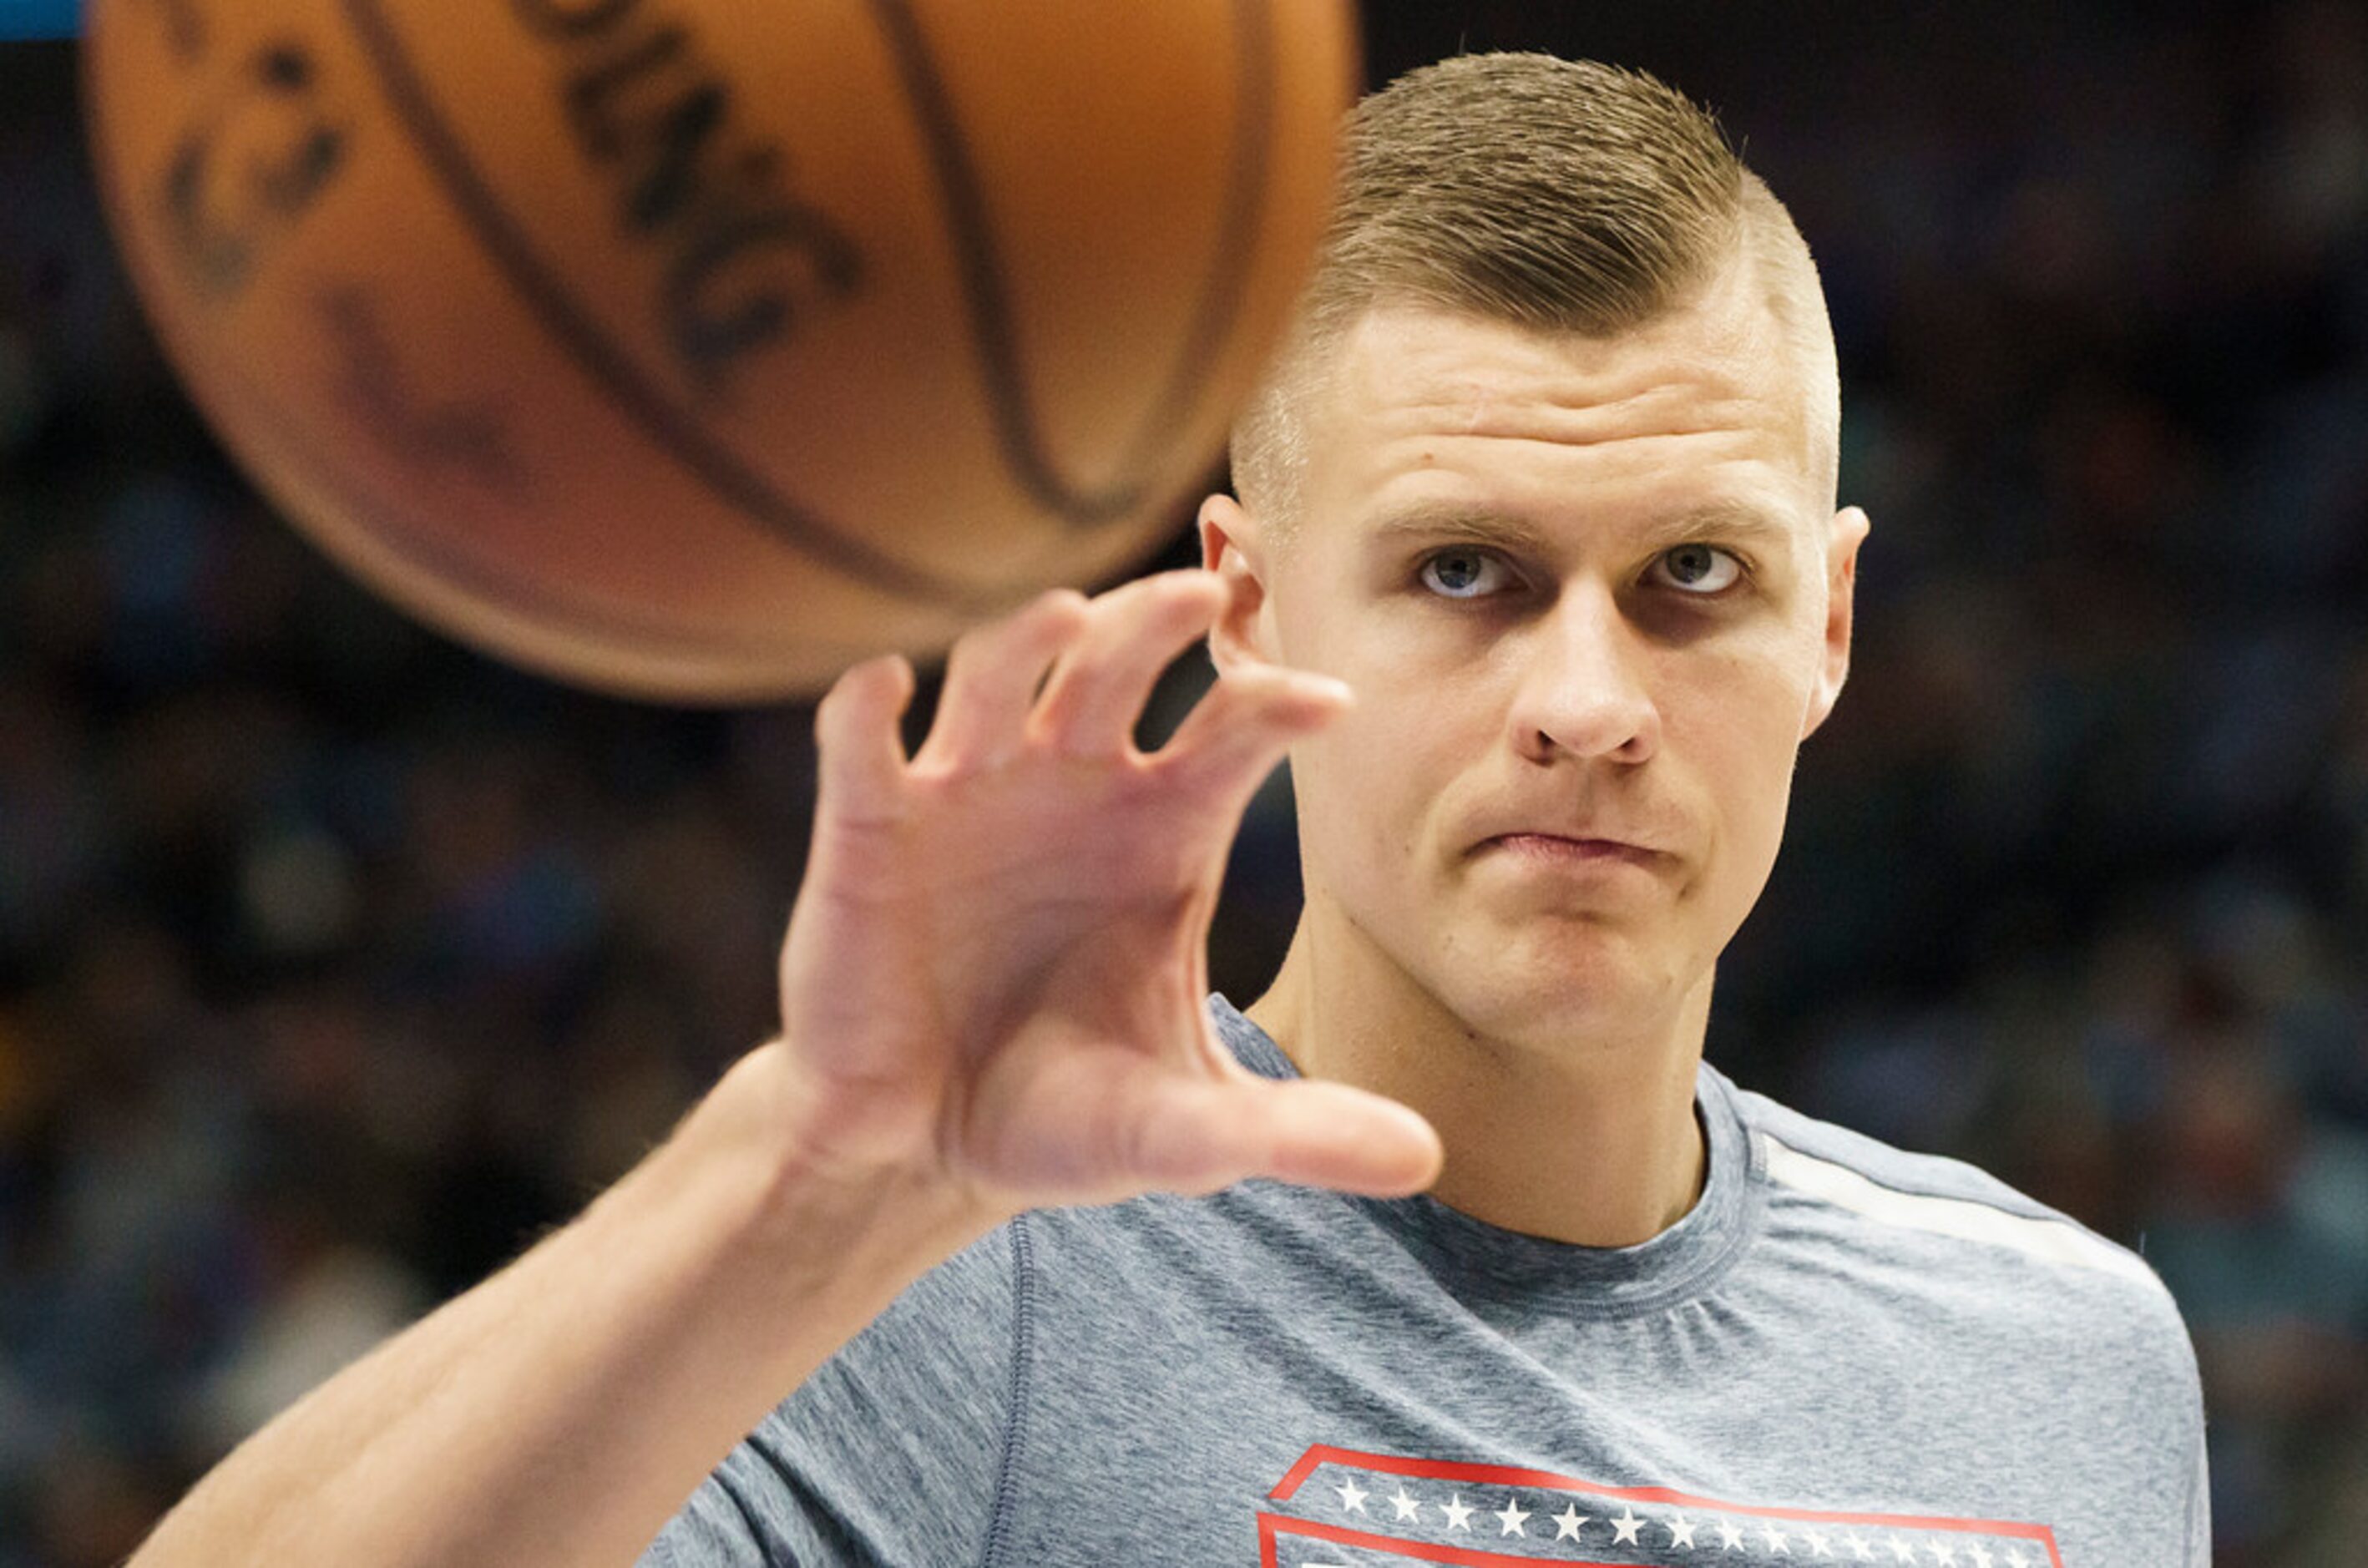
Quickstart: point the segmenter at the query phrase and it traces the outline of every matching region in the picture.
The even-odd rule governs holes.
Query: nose
[[[1522,667],[1508,721],[1515,747],[1531,760],[1550,765],[1559,756],[1640,764],[1655,754],[1660,738],[1660,716],[1646,678],[1649,653],[1640,631],[1629,622],[1607,585],[1581,579],[1567,580],[1550,612],[1532,622],[1521,653]]]

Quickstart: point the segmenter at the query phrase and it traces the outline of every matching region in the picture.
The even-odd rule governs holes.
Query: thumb
[[[1135,1133],[1139,1176],[1171,1191],[1203,1194],[1256,1176],[1378,1197],[1399,1197],[1424,1190],[1436,1180],[1443,1165],[1443,1145],[1426,1119],[1403,1104],[1350,1085],[1315,1080],[1281,1082],[1256,1080],[1180,1084],[1168,1089]]]

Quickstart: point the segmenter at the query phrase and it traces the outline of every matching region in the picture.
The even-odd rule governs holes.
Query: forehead
[[[1544,333],[1427,306],[1387,304],[1372,309],[1344,333],[1307,404],[1307,499],[1316,510],[1356,514],[1483,491],[1519,511],[1558,510],[1584,498],[1605,506],[1698,506],[1717,501],[1806,517],[1816,510],[1812,443],[1799,377],[1766,304],[1731,280],[1718,281],[1685,305],[1614,338]]]

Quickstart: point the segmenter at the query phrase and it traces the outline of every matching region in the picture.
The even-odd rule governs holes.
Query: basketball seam
[[[528,619],[539,633],[573,637],[620,633],[656,646],[664,656],[705,660],[755,657],[772,661],[785,652],[782,644],[746,635],[722,633],[702,622],[700,633],[686,632],[660,619],[641,619],[580,597],[544,594],[516,576],[488,572],[463,552],[444,550],[414,531],[391,524],[388,511],[306,457],[307,444],[290,435],[302,426],[263,382],[244,374],[227,361],[207,361],[204,371],[191,371],[193,381],[224,380],[236,388],[236,402],[258,415],[276,440],[266,468],[285,471],[312,491],[336,493],[339,507],[364,526],[357,530],[392,557],[486,604]],[[351,564],[364,553],[341,532],[308,534],[331,557]],[[874,651],[869,644],[841,640],[823,647],[849,662]],[[389,585],[388,592],[407,602],[417,593],[403,585]],[[431,614],[427,618],[453,636],[445,617]],[[362,570],[362,576],[379,582],[377,573]]]
[[[662,623],[637,620],[599,606],[530,592],[520,581],[486,573],[467,557],[438,549],[405,528],[390,527],[381,509],[356,497],[306,457],[307,444],[286,434],[301,426],[262,382],[238,369],[234,360],[199,353],[198,340],[173,311],[156,311],[149,318],[187,380],[199,392],[214,381],[227,382],[238,390],[231,401],[264,415],[276,444],[266,470],[305,470],[302,483],[315,493],[338,494],[343,508],[370,525],[359,530],[392,556],[490,604],[531,619],[539,634],[562,636],[621,631],[711,659],[747,654],[776,658],[782,650],[754,639],[734,637],[718,643],[700,640]],[[132,236],[142,232],[128,217],[133,206],[111,143],[112,120],[102,115],[96,120],[94,164],[102,198],[116,216],[118,229]],[[306,535],[329,558],[374,584],[380,577],[359,565],[359,547],[346,539],[312,531]],[[125,260],[147,298],[159,298],[165,291],[144,244],[127,244]],[[473,647],[440,615],[423,615],[446,638]],[[234,449],[240,441],[234,421],[223,426],[222,441]],[[86,48],[85,70],[95,71],[102,51],[95,46]],[[871,652],[871,648],[839,642],[850,660]],[[413,589],[388,590],[399,602],[409,603]],[[97,83],[86,82],[85,91],[97,100]]]
[[[1213,265],[1196,300],[1183,347],[1136,436],[1125,445],[1113,479],[1094,490],[1065,481],[1046,448],[1021,368],[1019,338],[974,161],[909,0],[871,0],[915,111],[951,228],[970,329],[996,435],[1008,466],[1038,504],[1072,527],[1092,527],[1131,513],[1144,501],[1149,469],[1177,425],[1195,402],[1238,313],[1264,210],[1270,168],[1274,52],[1270,18],[1263,0],[1231,0],[1237,71],[1237,104]]]
[[[1009,609],[1030,596],[985,590],[884,554],[793,503],[734,455],[708,438],[568,298],[516,230],[428,97],[424,85],[375,0],[341,0],[343,11],[399,123],[499,273],[567,357],[613,398],[627,419],[715,496],[778,539],[860,580],[963,612],[991,614]]]

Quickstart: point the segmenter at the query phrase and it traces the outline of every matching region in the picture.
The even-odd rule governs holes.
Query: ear
[[[1820,667],[1801,734],[1804,741],[1819,728],[1830,713],[1845,683],[1850,665],[1856,564],[1859,549],[1871,528],[1870,519],[1861,507],[1846,507],[1836,514],[1829,527],[1826,562],[1828,595]]]
[[[1204,568],[1218,574],[1229,588],[1229,602],[1207,636],[1211,658],[1220,676],[1244,663],[1277,663],[1268,616],[1268,562],[1256,519],[1232,496],[1218,493],[1204,499],[1197,517]]]

